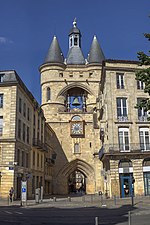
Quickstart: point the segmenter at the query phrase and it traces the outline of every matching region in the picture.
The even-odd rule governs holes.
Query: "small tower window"
[[[70,47],[72,47],[72,36],[70,39]]]
[[[78,39],[75,35],[74,40],[74,46],[77,46],[78,44]]]
[[[47,101],[51,99],[51,91],[49,87],[47,89]]]
[[[74,153],[80,153],[80,150],[79,143],[75,143],[74,146]]]

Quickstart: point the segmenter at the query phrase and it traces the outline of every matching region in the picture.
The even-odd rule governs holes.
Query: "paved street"
[[[140,199],[135,199],[135,205],[132,207],[130,203],[130,199],[126,200],[125,204],[121,205],[123,200],[118,200],[115,206],[112,201],[107,201],[102,205],[92,199],[92,201],[87,201],[84,198],[84,202],[80,201],[81,199],[74,198],[71,202],[66,199],[61,198],[54,202],[51,200],[46,200],[42,203],[35,205],[33,201],[29,201],[27,206],[20,207],[19,202],[14,202],[14,205],[8,206],[0,206],[0,225],[49,225],[47,224],[54,225],[95,225],[95,217],[98,217],[98,224],[109,225],[128,225],[128,212],[131,211],[131,225],[150,225],[150,210],[149,199],[144,199],[144,202]]]

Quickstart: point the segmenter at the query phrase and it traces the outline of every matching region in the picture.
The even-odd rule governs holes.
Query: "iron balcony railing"
[[[107,145],[107,144],[102,147],[99,152],[99,157],[101,158],[104,154],[108,153],[109,154],[121,153],[134,152],[134,153],[145,152],[150,151],[150,143],[136,143],[138,144],[131,143],[133,144],[129,143],[131,144],[113,144]]]
[[[127,122],[128,120],[128,116],[119,116],[117,117],[118,121],[119,122]]]
[[[148,121],[148,117],[146,116],[139,116],[138,119],[140,122],[147,122]]]
[[[47,163],[52,166],[55,164],[55,160],[51,158],[46,158],[46,163]]]
[[[46,151],[47,149],[46,145],[40,140],[39,139],[33,138],[33,146],[37,147],[38,148]]]

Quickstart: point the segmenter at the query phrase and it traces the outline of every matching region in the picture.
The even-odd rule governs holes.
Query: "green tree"
[[[137,56],[139,59],[141,67],[142,66],[146,66],[146,67],[142,69],[137,71],[136,74],[136,80],[138,80],[144,82],[145,84],[144,92],[149,94],[150,96],[150,57],[149,55],[144,53],[145,52],[137,52],[138,56]],[[137,106],[137,107],[142,108],[146,111],[150,110],[150,98],[149,98],[142,100],[140,104],[138,105]],[[150,35],[149,33],[145,33],[144,35],[148,40],[149,42],[150,40]],[[150,51],[147,52],[150,53]]]

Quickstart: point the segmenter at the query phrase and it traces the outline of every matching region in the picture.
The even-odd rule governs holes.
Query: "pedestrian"
[[[11,203],[13,200],[13,198],[14,190],[12,186],[9,191],[9,197]]]

